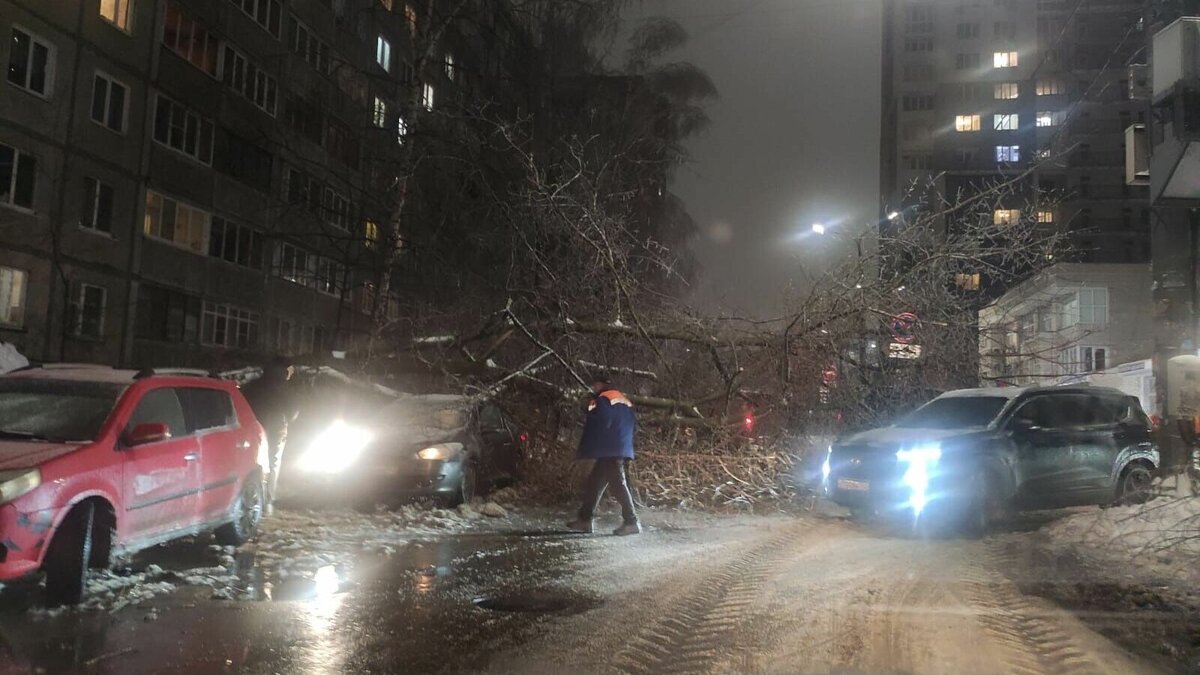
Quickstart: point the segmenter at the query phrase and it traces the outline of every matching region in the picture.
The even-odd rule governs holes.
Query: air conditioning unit
[[[1158,102],[1170,95],[1181,82],[1195,81],[1200,73],[1200,17],[1183,17],[1173,22],[1154,35],[1152,44],[1153,54],[1152,81],[1154,102]]]
[[[1149,154],[1149,143],[1145,124],[1134,124],[1125,129],[1125,181],[1127,185],[1137,185],[1142,186],[1150,184]]]

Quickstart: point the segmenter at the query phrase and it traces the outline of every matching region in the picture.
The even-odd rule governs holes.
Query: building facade
[[[421,76],[414,74],[414,47],[429,5],[398,0],[0,0],[0,58],[7,74],[0,81],[0,336],[34,361],[82,361],[126,365],[236,366],[273,354],[299,355],[353,348],[371,328],[374,303],[395,301],[375,298],[373,265],[389,209],[379,173],[403,146],[417,112],[407,108],[410,91],[418,91],[422,114],[479,90],[492,64],[488,49],[451,25]]]
[[[1062,378],[1104,371],[1119,365],[1151,358],[1154,340],[1147,326],[1152,322],[1150,265],[1143,263],[1058,263],[1011,289],[979,313],[980,345],[980,377],[984,385],[1026,386],[1051,384]]]
[[[881,214],[893,214],[892,221],[931,196],[935,203],[952,202],[1009,181],[1013,187],[991,214],[998,226],[1014,218],[1028,218],[1070,234],[1073,260],[1103,262],[1143,262],[1149,259],[1149,214],[1145,187],[1127,185],[1124,179],[1124,129],[1145,119],[1145,104],[1134,96],[1135,84],[1130,82],[1130,64],[1144,58],[1145,37],[1140,27],[1141,0],[1109,0],[1083,3],[1063,0],[884,0],[881,160]]]

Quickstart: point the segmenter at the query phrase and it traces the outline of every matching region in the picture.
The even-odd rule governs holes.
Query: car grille
[[[836,449],[831,460],[832,472],[836,477],[879,482],[897,480],[900,476],[899,464],[893,451],[881,448],[862,446],[851,446]]]

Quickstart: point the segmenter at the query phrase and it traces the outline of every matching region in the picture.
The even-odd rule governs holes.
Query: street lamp
[[[890,221],[894,221],[902,215],[897,211],[892,211],[887,214],[886,218]]]
[[[821,223],[814,223],[812,226],[812,230],[815,234],[820,235],[824,235],[826,231],[825,225]]]

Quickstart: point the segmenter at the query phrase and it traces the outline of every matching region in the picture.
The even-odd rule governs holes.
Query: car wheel
[[[443,500],[444,505],[448,507],[455,507],[461,504],[469,502],[476,496],[478,488],[478,472],[475,461],[468,461],[463,466],[462,473],[457,490]]]
[[[216,539],[221,545],[232,546],[239,546],[250,540],[254,536],[261,521],[264,507],[263,500],[264,491],[262,481],[256,476],[247,478],[239,495],[234,508],[234,520],[218,528],[215,532]]]
[[[1122,473],[1118,486],[1118,493],[1114,503],[1121,504],[1136,504],[1145,502],[1149,499],[1153,478],[1153,472],[1147,465],[1136,463],[1127,467]]]
[[[46,574],[46,595],[50,605],[78,604],[86,595],[86,584],[88,569],[92,554],[94,515],[94,504],[86,503],[74,508],[59,527],[47,550],[43,567]]]

